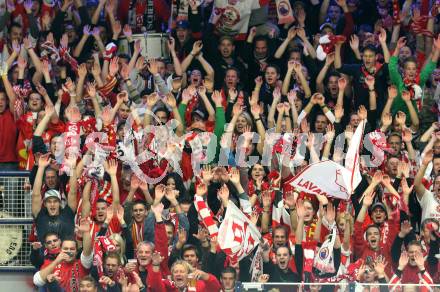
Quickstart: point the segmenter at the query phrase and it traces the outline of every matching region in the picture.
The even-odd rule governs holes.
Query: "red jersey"
[[[0,113],[0,162],[18,162],[16,147],[18,130],[13,115],[9,109],[7,109],[2,113]]]
[[[71,263],[63,262],[61,264],[57,265],[54,271],[54,274],[58,275],[61,279],[60,283],[59,283],[62,288],[67,292],[79,291],[80,279],[89,274],[90,269],[83,266],[82,261],[78,259]]]

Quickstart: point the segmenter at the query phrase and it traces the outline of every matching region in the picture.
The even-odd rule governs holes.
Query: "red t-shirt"
[[[10,110],[6,109],[3,113],[0,113],[0,162],[17,162],[18,160],[17,156],[16,147],[18,132],[14,117]]]
[[[58,275],[61,279],[60,283],[59,283],[62,288],[67,292],[79,291],[79,287],[80,279],[89,274],[89,269],[85,268],[81,262],[81,260],[76,260],[72,263],[62,262],[61,264],[57,265],[55,269],[54,274]]]

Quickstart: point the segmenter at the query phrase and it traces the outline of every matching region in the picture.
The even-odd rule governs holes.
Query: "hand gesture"
[[[85,25],[83,28],[83,35],[85,36],[89,36],[91,33],[91,29],[90,25]]]
[[[275,101],[279,102],[281,99],[281,91],[279,87],[277,87],[273,90],[273,94],[274,100]]]
[[[125,224],[124,219],[124,207],[122,205],[118,205],[117,211],[116,215],[118,220],[121,224],[121,226],[124,222]],[[107,208],[110,209],[112,209],[112,207]]]
[[[262,203],[264,208],[270,208],[271,204],[272,204],[272,200],[271,195],[269,191],[263,191],[262,196]]]
[[[384,257],[383,256],[378,256],[373,264],[374,269],[378,276],[382,276],[381,277],[385,275],[385,269],[387,265],[387,263]]]
[[[235,185],[239,185],[240,183],[240,173],[238,169],[236,168],[232,168],[229,174],[229,180]]]
[[[329,123],[327,126],[326,131],[325,138],[326,136],[327,141],[332,141],[334,139],[335,135],[335,129],[333,125],[334,124]]]
[[[238,102],[234,104],[233,109],[233,115],[236,116],[237,116],[241,114],[243,109],[242,108],[242,104],[241,106]]]
[[[358,110],[358,115],[361,120],[363,120],[367,119],[367,116],[368,114],[366,109],[365,106],[361,105]]]
[[[432,149],[426,152],[424,152],[424,157],[423,155],[422,163],[423,165],[427,165],[432,161],[433,157],[433,151]]]
[[[325,65],[328,66],[329,66],[334,62],[335,58],[335,53],[333,52],[328,54],[327,55],[325,61]]]
[[[258,283],[266,283],[268,282],[270,277],[269,274],[261,274],[258,278]]]
[[[405,221],[401,223],[401,226],[399,236],[402,238],[406,237],[412,230],[412,228],[411,223],[407,220],[405,220]]]
[[[203,47],[203,45],[202,41],[196,41],[195,43],[194,41],[193,48],[191,53],[193,56],[197,56],[201,51]]]
[[[285,205],[287,205],[290,210],[296,206],[297,197],[298,197],[297,193],[291,191],[286,193],[286,196],[284,200]]]
[[[54,273],[47,275],[47,282],[50,283],[57,282],[61,282],[61,277],[57,275]]]
[[[13,51],[17,54],[19,54],[21,49],[21,45],[19,44],[17,40],[13,40],[12,43],[12,47]]]
[[[284,103],[281,103],[281,102],[277,104],[276,108],[279,115],[282,115],[284,112]]]
[[[383,115],[381,119],[382,123],[383,126],[385,127],[389,127],[392,123],[392,117],[390,113],[387,113]]]
[[[32,12],[33,1],[31,0],[25,0],[24,3],[24,7],[27,14],[31,14]]]
[[[83,218],[80,220],[80,224],[77,229],[78,231],[79,232],[83,234],[86,233],[90,232],[90,220],[89,222],[88,218]],[[107,208],[110,209],[112,208]]]
[[[165,196],[166,192],[166,186],[162,184],[157,184],[159,185],[156,185],[154,193],[155,194],[154,201],[158,203],[161,202],[163,197]]]
[[[287,37],[289,40],[293,40],[295,37],[297,33],[297,31],[295,27],[291,27],[288,31],[288,33]]]
[[[87,68],[85,63],[78,65],[78,74],[79,78],[85,79],[84,78],[86,77],[87,73]]]
[[[199,228],[197,234],[193,234],[193,236],[201,242],[205,242],[208,238],[209,237],[209,233],[207,229],[205,228]]]
[[[119,70],[119,58],[117,57],[115,57],[111,59],[109,66],[109,75],[113,77],[117,75],[116,74]]]
[[[413,138],[413,136],[410,129],[408,128],[403,128],[402,131],[402,141],[406,143],[411,143],[411,142]]]
[[[152,256],[151,259],[153,267],[154,266],[159,266],[164,258],[165,257],[162,257],[160,253],[156,251],[155,251]]]
[[[425,260],[423,255],[422,252],[418,251],[417,251],[415,255],[414,259],[420,271],[425,270]],[[400,260],[399,263],[400,265]]]
[[[104,161],[104,170],[111,176],[116,176],[118,167],[118,163],[117,160],[113,159],[112,159],[108,161]]]
[[[336,214],[334,204],[330,202],[327,206],[327,211],[325,217],[326,215],[327,222],[331,225],[334,221],[335,223]]]
[[[350,46],[353,51],[358,51],[359,49],[359,39],[357,35],[355,34],[353,34],[350,39]]]
[[[403,270],[406,266],[407,265],[409,260],[408,255],[406,251],[403,251],[401,254],[401,255],[399,259],[399,264],[398,266],[399,270]]]
[[[409,91],[405,90],[403,90],[401,94],[402,99],[406,102],[410,102],[411,100],[411,95]]]
[[[297,202],[296,210],[297,212],[297,216],[299,220],[304,219],[305,214],[305,210],[304,203],[302,199],[299,199]]]
[[[390,85],[388,88],[388,98],[391,99],[395,99],[393,98],[397,97],[398,93],[397,89],[395,85]]]
[[[306,39],[306,34],[304,28],[299,27],[299,28],[296,29],[297,36],[302,40]]]
[[[206,184],[204,183],[199,183],[196,187],[196,195],[203,196],[207,193],[207,189],[208,189]]]
[[[173,37],[169,37],[169,39],[167,41],[167,45],[170,52],[174,52],[175,50],[175,39]]]
[[[404,47],[406,44],[406,38],[404,37],[400,37],[397,42],[397,45],[396,50],[397,50],[401,51],[399,50]]]
[[[373,76],[369,75],[365,78],[365,82],[369,89],[370,90],[374,90],[375,82],[375,78]]]
[[[217,107],[222,106],[222,103],[223,99],[221,93],[217,90],[215,90],[212,95],[211,98],[214,102]]]
[[[373,204],[374,196],[375,198],[375,193],[373,192],[367,192],[369,193],[365,194],[363,201],[363,205],[368,208],[369,207]]]
[[[223,184],[221,188],[218,191],[218,195],[222,201],[223,202],[227,202],[229,199],[229,190],[227,186],[225,185],[227,184]]]
[[[23,46],[26,47],[24,48],[28,50],[33,48],[33,45],[29,37],[28,38],[27,36],[23,38]]]
[[[123,29],[123,33],[126,37],[128,39],[132,37],[132,30],[130,25],[126,24],[125,24]]]
[[[20,55],[19,55],[17,63],[19,70],[25,71],[23,70],[25,70],[27,66],[27,62],[26,59],[25,59]]]
[[[48,166],[49,166],[49,165],[51,161],[49,154],[43,154],[45,155],[40,155],[40,157],[38,161],[38,166],[44,168]]]
[[[295,101],[297,98],[297,91],[296,91],[292,89],[292,90],[289,91],[287,96],[290,104],[293,106],[295,106]]]
[[[113,25],[112,24],[112,28],[114,36],[119,36],[122,30],[122,27],[120,21],[115,21]]]
[[[41,63],[42,65],[42,70],[43,74],[48,75],[49,75],[49,63],[48,61],[44,59]]]
[[[386,44],[387,34],[384,28],[380,28],[379,38],[379,42],[382,44]]]
[[[251,112],[253,116],[255,119],[259,118],[261,112],[261,108],[260,105],[256,104],[253,104],[251,107]]]
[[[50,104],[47,104],[45,107],[45,115],[50,117],[51,116],[54,114],[55,110],[54,106]]]
[[[182,246],[186,243],[187,239],[187,233],[185,229],[181,228],[179,228],[177,232],[178,238],[178,244],[179,242]]]
[[[376,185],[380,184],[382,182],[383,176],[383,175],[382,171],[379,170],[375,172],[372,178],[372,183]]]
[[[404,161],[399,161],[398,166],[398,174],[401,174],[403,177],[408,178],[409,176],[409,172],[410,166],[409,168],[409,163],[408,163]]]
[[[254,81],[255,81],[256,88],[257,87],[261,87],[263,83],[263,79],[262,76],[257,76],[259,77],[256,77]]]
[[[406,118],[406,114],[404,112],[400,111],[398,111],[395,118],[397,123],[400,125],[404,126],[405,124]]]

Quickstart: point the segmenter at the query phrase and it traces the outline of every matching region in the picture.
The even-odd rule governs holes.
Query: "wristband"
[[[254,122],[261,121],[261,117],[260,117],[254,120],[256,121]]]
[[[369,89],[369,92],[374,92],[376,90],[374,89]]]
[[[283,117],[288,118],[286,117],[290,117],[290,115],[284,114],[283,113]]]
[[[320,106],[322,109],[328,106],[324,105],[326,104]]]

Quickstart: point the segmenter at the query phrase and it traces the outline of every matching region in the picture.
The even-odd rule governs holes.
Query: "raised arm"
[[[73,157],[69,157],[66,161],[66,162],[70,168],[70,172],[69,185],[70,187],[67,200],[68,200],[68,207],[74,212],[72,213],[76,213],[77,207],[77,187],[78,183],[77,181],[76,166],[76,162],[77,158],[78,157],[74,156]]]
[[[116,213],[120,205],[120,200],[119,187],[117,177],[117,172],[118,164],[117,160],[110,160],[104,162],[104,168],[108,175],[110,176],[111,182],[112,200],[113,198],[112,205],[113,209],[115,213]]]
[[[49,166],[51,160],[49,155],[47,154],[45,155],[41,155],[38,161],[38,167],[33,187],[32,192],[32,214],[35,219],[38,215],[41,209],[42,205],[42,201],[41,188],[42,188],[44,172],[46,167]]]
[[[427,167],[432,160],[433,158],[433,150],[430,150],[426,151],[422,154],[423,156],[422,162],[414,180],[414,188],[416,192],[418,198],[420,201],[423,197],[423,196],[426,191],[426,189],[422,182],[424,176],[426,171]]]
[[[331,53],[327,55],[324,66],[323,66],[316,79],[316,91],[321,93],[324,94],[325,90],[324,84],[324,80],[330,67],[334,61],[335,59],[335,54],[333,53]]]
[[[363,197],[362,206],[357,216],[356,221],[362,223],[363,223],[369,207],[372,205],[375,194],[375,189],[378,184],[382,181],[382,173],[381,171],[377,171],[373,176],[372,181],[364,192],[362,196]]]

